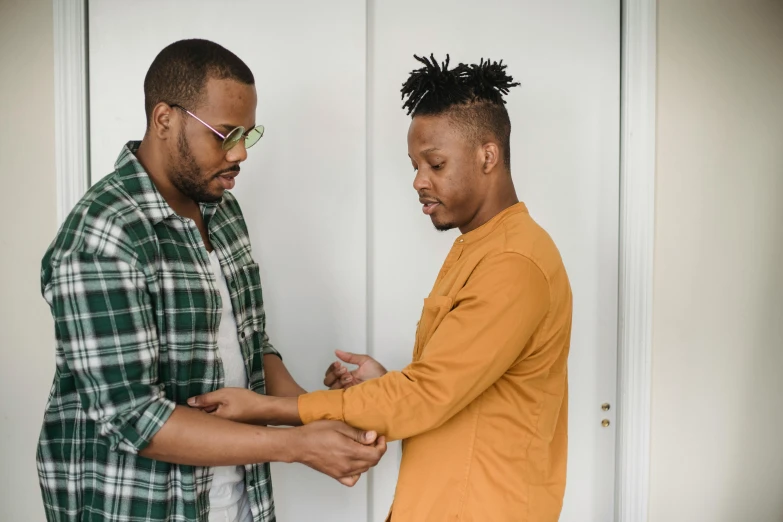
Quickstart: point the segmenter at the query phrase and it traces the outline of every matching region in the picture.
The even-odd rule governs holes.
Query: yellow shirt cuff
[[[305,424],[320,420],[333,420],[344,421],[343,402],[343,396],[344,390],[323,390],[301,395],[298,397],[298,408],[301,421]]]

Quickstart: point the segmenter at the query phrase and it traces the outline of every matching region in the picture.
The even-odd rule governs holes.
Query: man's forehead
[[[417,116],[412,122],[409,134],[409,144],[411,149],[414,149],[416,153],[421,154],[439,152],[448,147],[448,144],[459,137],[455,130],[449,123],[447,118],[439,117],[423,117],[419,120]]]
[[[208,114],[214,119],[216,125],[247,125],[253,122],[245,120],[255,120],[255,115],[257,103],[256,93],[254,85],[243,84],[232,80],[210,80],[207,85],[200,109],[204,114]]]
[[[219,107],[252,104],[256,104],[256,91],[254,85],[243,84],[232,80],[210,80],[207,84],[204,93],[205,102],[210,105]]]

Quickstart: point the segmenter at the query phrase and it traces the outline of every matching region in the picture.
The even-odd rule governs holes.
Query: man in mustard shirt
[[[565,489],[567,445],[567,361],[571,333],[572,297],[568,278],[556,245],[518,200],[510,172],[510,122],[503,97],[515,84],[502,63],[485,62],[448,69],[449,62],[416,57],[425,66],[412,72],[401,92],[412,120],[408,134],[408,153],[416,174],[414,185],[425,212],[438,230],[461,230],[425,302],[415,339],[412,363],[401,371],[387,371],[370,357],[338,354],[348,362],[360,363],[352,373],[337,362],[328,369],[325,384],[334,389],[301,395],[297,399],[259,396],[240,389],[225,389],[193,399],[192,405],[231,419],[252,423],[297,424],[332,418],[403,441],[403,454],[395,497],[389,518],[395,522],[469,521],[474,522],[555,522],[559,518]]]

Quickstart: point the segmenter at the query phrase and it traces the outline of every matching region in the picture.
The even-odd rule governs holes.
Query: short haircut
[[[208,80],[213,78],[220,79],[230,79],[248,85],[254,85],[254,76],[246,64],[232,52],[213,42],[201,39],[189,39],[175,42],[167,46],[156,56],[145,77],[144,86],[146,120],[149,127],[153,109],[158,103],[176,104],[193,111],[200,103]]]

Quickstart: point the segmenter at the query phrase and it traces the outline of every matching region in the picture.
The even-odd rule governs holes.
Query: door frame
[[[618,403],[615,484],[615,522],[646,522],[648,517],[650,450],[652,316],[655,200],[656,69],[657,0],[621,0],[621,107],[620,144],[620,215],[618,320],[617,399]],[[55,162],[57,193],[57,227],[89,187],[89,92],[87,0],[52,0],[54,33],[55,123]]]

